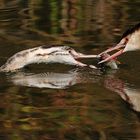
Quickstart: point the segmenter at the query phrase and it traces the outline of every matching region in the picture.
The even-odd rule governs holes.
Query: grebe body
[[[61,63],[83,67],[88,65],[78,61],[77,59],[84,58],[95,58],[98,56],[96,55],[87,55],[80,53],[77,52],[73,49],[67,46],[53,46],[49,48],[45,46],[42,46],[38,47],[21,51],[17,53],[8,59],[6,63],[0,67],[0,71],[6,71],[6,72],[10,71],[14,71],[20,69],[29,64],[36,63]],[[92,65],[89,66],[89,67],[93,68],[97,68]]]

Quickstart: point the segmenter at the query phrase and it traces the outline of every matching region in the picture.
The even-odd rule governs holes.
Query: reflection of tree
[[[98,44],[105,45],[105,43],[110,44],[117,42],[113,40],[122,33],[126,28],[128,17],[128,10],[132,7],[128,7],[127,3],[122,3],[122,0],[116,1],[106,1],[102,0],[96,1],[86,0],[88,1],[69,0],[61,1],[51,0],[52,1],[41,0],[37,1],[33,0],[28,1],[22,1],[18,7],[22,10],[19,10],[20,20],[22,21],[21,27],[24,32],[25,30],[25,36],[27,33],[36,35],[39,39],[35,39],[33,35],[30,40],[28,37],[24,38],[21,36],[19,36],[15,33],[10,36],[10,34],[6,34],[9,40],[15,40],[15,43],[21,43],[30,44],[33,46],[33,44],[42,44],[38,41],[41,41],[50,44],[54,43],[59,44],[72,44],[76,46],[86,45],[91,44]],[[1,2],[1,6],[6,4]]]
[[[88,72],[83,75],[76,73],[80,76],[77,85],[64,90],[65,89],[51,89],[41,88],[43,89],[35,88],[29,88],[21,86],[14,86],[4,87],[0,95],[1,99],[0,106],[1,111],[0,116],[1,126],[0,128],[1,132],[8,136],[10,138],[16,136],[16,137],[26,139],[26,137],[31,138],[37,139],[41,137],[41,139],[52,139],[50,138],[59,139],[79,139],[86,138],[91,139],[95,137],[99,139],[104,138],[104,139],[120,137],[125,137],[128,135],[132,138],[139,138],[139,132],[135,129],[140,125],[133,122],[136,120],[136,116],[130,111],[126,108],[123,102],[119,101],[118,96],[109,92],[108,90],[101,90],[99,85],[103,82],[105,87],[116,92],[120,95],[123,94],[124,82],[110,75],[105,76],[104,78],[96,76],[96,72],[94,76],[94,74],[88,75]],[[31,74],[23,74],[25,77],[22,76],[22,73],[19,76],[17,72],[17,79],[21,77],[26,80],[22,80],[24,85],[27,81],[27,77]],[[16,72],[13,76],[13,74],[8,76],[8,80],[12,75],[12,79],[16,77]],[[49,79],[42,77],[44,81],[45,79],[49,84]],[[57,76],[56,80],[52,77],[53,80],[59,81]],[[85,85],[85,79],[89,83]],[[30,86],[31,84],[29,83],[25,86]],[[62,78],[63,73],[60,73]],[[126,114],[130,114],[128,115],[126,119]],[[35,81],[35,74],[34,76],[33,76]],[[54,82],[50,79],[52,83]],[[66,81],[62,79],[63,82]],[[96,93],[98,90],[98,94]]]
[[[123,7],[121,7],[121,1],[110,2],[106,2],[103,0],[98,1],[94,3],[91,1],[70,1],[68,0],[60,2],[56,2],[55,0],[51,0],[53,1],[49,3],[47,1],[43,1],[37,2],[32,1],[29,5],[29,12],[31,20],[31,24],[27,30],[30,30],[40,34],[40,35],[45,36],[51,36],[57,40],[64,42],[68,42],[66,41],[69,40],[69,42],[74,42],[79,45],[81,41],[83,45],[91,41],[89,40],[93,35],[92,44],[95,40],[101,43],[104,42],[109,43],[113,43],[114,41],[114,36],[112,35],[120,35],[124,29],[126,20],[128,16],[126,12],[127,8]],[[74,36],[76,35],[74,34],[79,34],[80,32],[81,36],[81,37]],[[96,36],[93,34],[97,33]],[[83,36],[85,39],[81,38]]]
[[[91,139],[97,137],[97,138],[101,137],[108,138],[113,138],[116,133],[118,137],[124,135],[124,138],[128,134],[136,134],[135,130],[136,124],[128,125],[133,123],[127,122],[128,120],[123,117],[123,113],[116,102],[112,102],[113,101],[114,96],[110,97],[106,97],[102,94],[98,97],[94,92],[96,88],[92,88],[92,95],[88,88],[82,89],[79,93],[74,91],[75,92],[71,92],[66,90],[61,90],[57,91],[53,90],[45,90],[31,89],[19,88],[15,87],[4,93],[3,91],[1,98],[0,107],[2,112],[3,109],[3,114],[1,114],[1,127],[0,129],[3,134],[9,138],[15,137],[26,139],[26,136],[31,139],[33,136],[35,140],[36,139],[52,139],[50,138],[59,139],[64,139],[68,138],[79,139],[86,138]],[[110,105],[106,106],[104,105],[105,99],[113,103],[111,107]],[[129,116],[129,122],[132,118],[133,121],[133,116]],[[99,97],[103,95],[103,100]],[[132,138],[136,138],[133,135]],[[125,128],[127,131],[124,132]],[[110,133],[115,134],[111,135]]]

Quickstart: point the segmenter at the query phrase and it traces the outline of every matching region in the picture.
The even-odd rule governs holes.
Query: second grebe
[[[110,60],[115,58],[125,52],[130,51],[140,50],[140,23],[137,24],[131,28],[129,29],[123,34],[121,39],[119,43],[114,47],[110,48],[106,50],[100,54],[99,55],[99,56],[104,53],[107,53],[112,51],[120,49],[119,50],[119,51],[107,58],[99,62],[100,63],[102,63]]]

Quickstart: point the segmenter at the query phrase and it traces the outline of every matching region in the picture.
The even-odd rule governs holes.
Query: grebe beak
[[[101,56],[95,55],[88,55],[76,52],[75,50],[71,50],[70,53],[75,59],[89,58],[99,58]]]
[[[112,59],[114,59],[123,53],[123,51],[126,45],[122,44],[118,44],[114,47],[112,47],[99,54],[98,56],[102,56],[102,54],[114,51],[115,50],[120,50],[118,51],[105,59],[99,62],[99,64],[106,62]]]
[[[80,53],[78,53],[77,57],[76,55],[77,59],[88,58],[97,58],[99,56],[97,55],[88,55]]]

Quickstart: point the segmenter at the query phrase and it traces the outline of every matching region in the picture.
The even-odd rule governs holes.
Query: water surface
[[[121,56],[119,59],[122,63],[119,70],[109,70],[103,71],[97,70],[93,70],[86,68],[76,68],[76,67],[57,64],[51,65],[34,65],[15,73],[0,73],[0,95],[1,99],[0,104],[0,139],[8,140],[10,139],[39,140],[63,139],[72,140],[140,140],[140,124],[139,120],[140,104],[139,102],[140,98],[140,75],[139,52],[131,52]],[[47,45],[61,44],[70,46],[81,52],[91,54],[97,54],[109,47],[117,43],[123,32],[129,27],[139,22],[140,16],[140,1],[134,0],[120,0],[116,1],[94,0],[45,0],[32,0],[28,1],[16,0],[0,0],[0,63],[1,65],[11,56],[18,51],[46,44]],[[92,60],[88,60],[87,63],[92,63]]]

